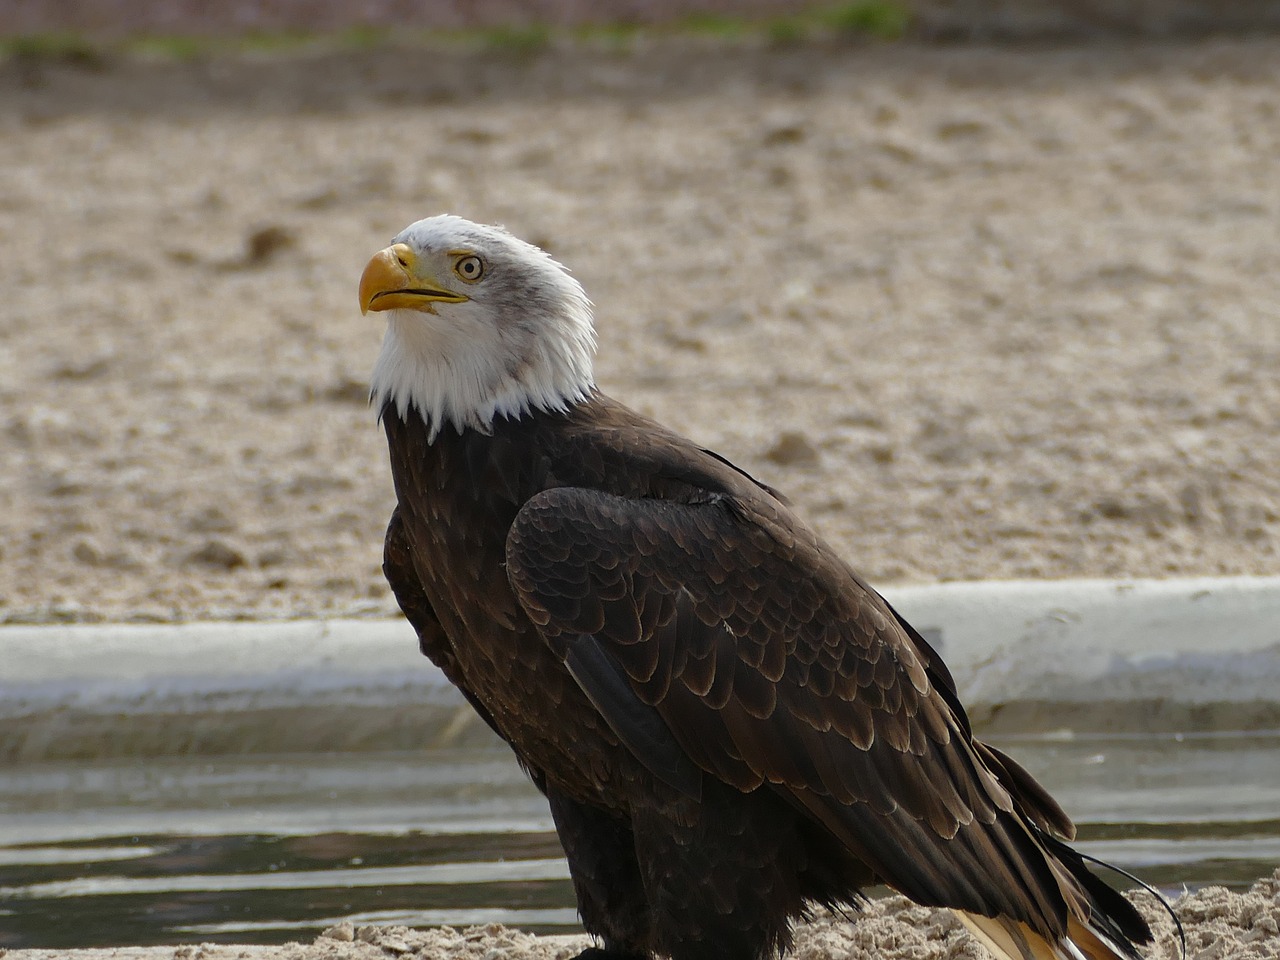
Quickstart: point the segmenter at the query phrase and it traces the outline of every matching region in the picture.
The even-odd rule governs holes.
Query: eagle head
[[[388,328],[371,380],[371,397],[378,411],[391,402],[402,419],[414,408],[427,421],[432,439],[445,424],[489,432],[496,417],[516,418],[534,410],[560,411],[586,398],[592,390],[595,341],[591,305],[580,284],[550,255],[499,227],[477,224],[455,216],[441,215],[414,222],[369,261],[360,280],[359,295],[362,312],[387,311]]]

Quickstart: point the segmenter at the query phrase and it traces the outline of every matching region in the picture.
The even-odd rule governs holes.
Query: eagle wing
[[[620,497],[590,489],[563,487],[541,492],[522,508],[507,538],[508,577],[526,612],[620,739],[657,778],[695,799],[706,774],[749,792],[767,783],[824,826],[883,880],[919,902],[1017,919],[1050,936],[1061,936],[1067,922],[1062,879],[1023,816],[1047,825],[1070,824],[1050,799],[1041,810],[1029,774],[1004,770],[1000,756],[972,739],[950,677],[923,639],[781,504],[769,497],[708,494],[691,502]],[[1017,806],[1030,798],[1034,808],[1024,815]]]

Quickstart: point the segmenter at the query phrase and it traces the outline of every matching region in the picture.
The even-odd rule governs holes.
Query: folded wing
[[[1072,900],[1078,888],[1037,836],[1037,828],[1068,834],[1071,823],[1022,768],[972,738],[949,675],[928,645],[780,504],[771,499],[715,495],[694,503],[617,497],[594,490],[559,488],[539,494],[521,510],[507,540],[508,575],[523,607],[614,731],[657,778],[695,797],[702,777],[713,776],[746,792],[768,784],[821,824],[886,882],[921,903],[1010,919],[1053,941],[1066,934]]]

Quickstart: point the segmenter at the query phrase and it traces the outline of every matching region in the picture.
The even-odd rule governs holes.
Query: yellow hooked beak
[[[362,313],[407,308],[433,313],[432,304],[436,302],[457,303],[467,301],[468,297],[442,288],[437,282],[419,277],[416,269],[417,257],[407,244],[397,243],[380,251],[374,255],[365,268],[359,284],[359,300]]]

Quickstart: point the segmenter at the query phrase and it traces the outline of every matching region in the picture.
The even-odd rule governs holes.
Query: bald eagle
[[[593,381],[593,308],[579,283],[549,255],[499,228],[441,215],[413,223],[368,262],[359,285],[361,311],[386,311],[388,325],[370,389],[387,437],[397,502],[385,538],[384,572],[424,651],[506,743],[546,797],[567,858],[583,925],[598,943],[584,958],[767,958],[788,949],[792,922],[818,905],[855,908],[865,887],[883,882],[921,904],[950,908],[1002,960],[1133,960],[1150,929],[1128,901],[1092,875],[1070,845],[1074,824],[1040,785],[1012,759],[974,737],[948,668],[924,639],[769,488],[726,460],[605,396]]]

